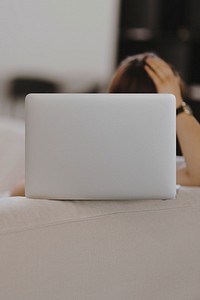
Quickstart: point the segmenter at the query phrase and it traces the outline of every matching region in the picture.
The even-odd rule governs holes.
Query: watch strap
[[[176,115],[177,117],[180,113],[184,112],[184,110],[183,106],[181,106],[177,108],[176,111]]]
[[[180,113],[184,112],[188,115],[192,115],[193,113],[191,108],[188,104],[183,101],[181,105],[181,106],[176,109],[176,115],[177,117]]]

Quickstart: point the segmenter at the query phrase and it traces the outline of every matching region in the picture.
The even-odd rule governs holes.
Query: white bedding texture
[[[89,300],[132,299],[153,300],[157,299],[168,300],[199,300],[200,290],[199,280],[200,276],[200,262],[199,258],[200,248],[200,188],[180,187],[175,200],[93,201],[70,201],[36,200],[19,197],[0,198],[0,299],[9,300],[19,300],[23,299],[36,300],[74,299]]]

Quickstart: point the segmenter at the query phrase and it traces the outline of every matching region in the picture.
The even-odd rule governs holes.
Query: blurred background
[[[145,51],[154,51],[173,65],[178,69],[187,85],[186,99],[192,107],[196,117],[200,121],[200,1],[194,0],[76,0],[1,0],[0,7],[0,115],[24,119],[24,98],[27,93],[32,92],[104,92],[111,77],[116,67],[122,59],[129,55]]]
[[[30,92],[88,92],[97,91],[106,84],[114,69],[116,57],[119,8],[118,0],[19,0],[0,0],[0,7],[0,111],[1,115],[10,115],[23,118],[24,95]]]

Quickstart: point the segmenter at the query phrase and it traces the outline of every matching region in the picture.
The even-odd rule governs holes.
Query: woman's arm
[[[186,165],[177,170],[177,184],[192,186],[200,186],[200,125],[194,117],[183,112],[178,115],[176,120],[177,134],[182,151],[185,159]],[[148,57],[146,61],[145,69],[153,81],[159,93],[171,93],[175,95],[176,99],[176,107],[181,106],[182,100],[180,84],[180,80],[179,76],[175,75],[170,66],[166,62],[161,59],[157,57],[154,58]]]
[[[186,162],[186,166],[179,169],[177,169],[177,183],[184,185],[191,185],[200,186],[200,125],[197,121],[192,115],[187,115],[186,113],[182,113],[177,116],[176,126],[177,124],[177,134],[182,151]]]

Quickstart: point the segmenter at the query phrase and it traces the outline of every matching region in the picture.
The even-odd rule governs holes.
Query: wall
[[[86,78],[93,80],[104,80],[110,77],[113,71],[115,60],[115,52],[117,41],[118,9],[119,0],[16,0],[0,0],[0,71],[1,89],[2,82],[14,74],[35,74],[55,76],[59,78],[69,78],[73,77]]]

